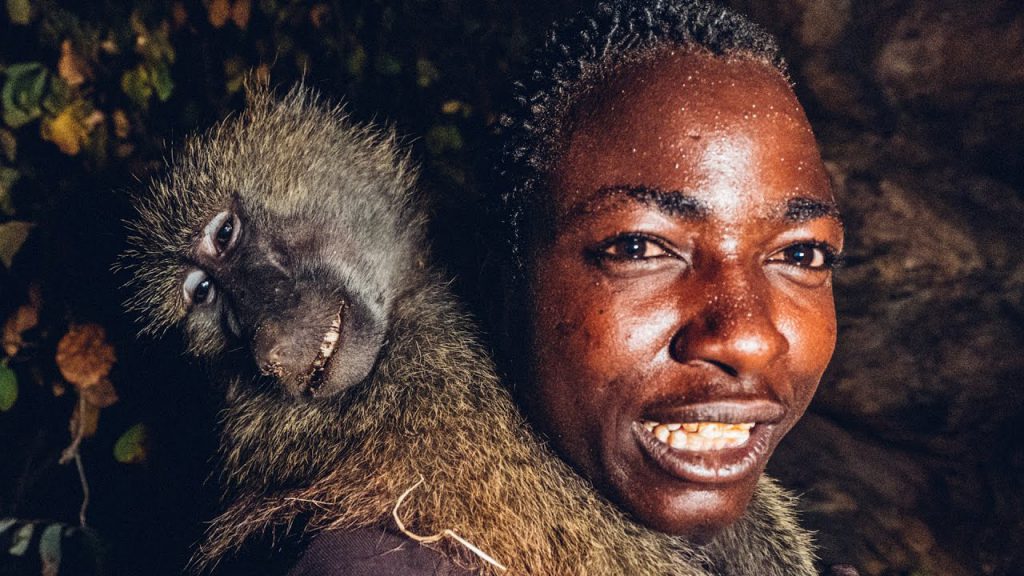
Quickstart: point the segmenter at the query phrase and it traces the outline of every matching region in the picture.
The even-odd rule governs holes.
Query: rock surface
[[[780,448],[769,469],[786,483],[804,493],[807,523],[818,530],[825,560],[853,563],[865,574],[1019,574],[1024,561],[1024,447],[1019,439],[1024,417],[1024,143],[1024,4],[1008,0],[965,3],[952,0],[799,0],[787,3],[739,0],[730,3],[779,35],[799,94],[815,127],[847,221],[848,265],[836,274],[836,290],[840,327],[838,349],[809,414]]]

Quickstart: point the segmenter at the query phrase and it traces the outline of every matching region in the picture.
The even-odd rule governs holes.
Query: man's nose
[[[703,362],[717,367],[731,376],[755,375],[788,351],[789,343],[780,330],[774,314],[769,281],[760,270],[745,270],[738,266],[723,266],[708,279],[701,306],[683,322],[674,336],[671,348],[672,358],[681,363]]]

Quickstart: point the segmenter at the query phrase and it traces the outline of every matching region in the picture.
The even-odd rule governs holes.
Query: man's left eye
[[[770,259],[802,268],[816,270],[829,270],[835,267],[837,259],[837,251],[827,244],[819,243],[800,243],[786,247]]]

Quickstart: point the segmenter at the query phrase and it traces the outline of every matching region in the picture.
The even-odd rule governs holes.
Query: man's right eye
[[[215,294],[215,286],[206,273],[200,270],[194,270],[187,275],[183,284],[183,289],[186,301],[190,305],[198,305],[213,301]]]
[[[628,234],[615,237],[604,243],[598,256],[618,260],[639,260],[666,256],[670,253],[659,243],[643,235],[637,234]]]

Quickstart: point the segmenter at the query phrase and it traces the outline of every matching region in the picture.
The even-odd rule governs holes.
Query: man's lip
[[[656,405],[645,409],[641,419],[663,423],[713,422],[736,423],[774,424],[782,420],[786,412],[785,408],[776,402],[765,400],[728,400],[722,401],[680,405]]]
[[[756,425],[750,432],[750,437],[744,445],[738,447],[703,451],[677,450],[657,440],[652,432],[645,429],[638,421],[632,424],[631,430],[643,453],[663,472],[680,480],[701,484],[722,484],[736,482],[762,470],[771,450],[772,429],[776,426],[768,424]]]
[[[736,482],[762,470],[772,450],[775,426],[785,417],[785,408],[776,402],[757,400],[721,401],[679,406],[659,406],[644,412],[644,420],[666,423],[715,422],[732,423],[755,423],[748,440],[742,446],[712,450],[677,450],[660,441],[638,421],[632,423],[631,432],[646,459],[663,472],[680,480],[701,484],[722,484]]]

